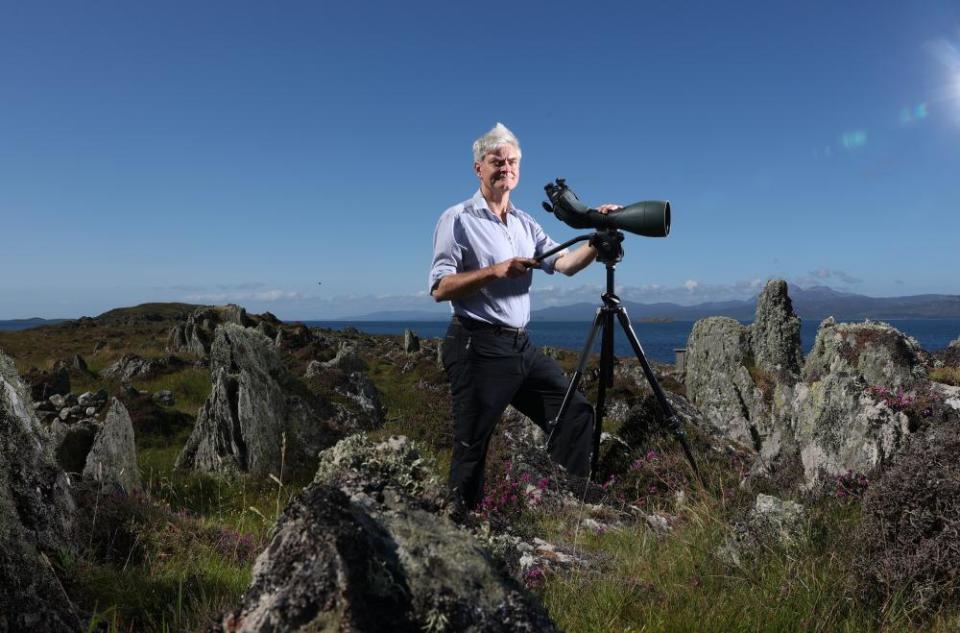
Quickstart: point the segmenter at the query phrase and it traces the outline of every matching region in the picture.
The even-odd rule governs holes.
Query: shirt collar
[[[492,216],[499,220],[499,218],[490,210],[486,200],[483,195],[481,189],[478,189],[472,199],[473,206],[477,209],[482,209]],[[510,200],[508,203],[507,212],[516,216],[517,209]]]

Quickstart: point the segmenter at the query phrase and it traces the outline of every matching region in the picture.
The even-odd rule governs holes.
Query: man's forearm
[[[473,295],[489,282],[496,278],[494,266],[490,266],[480,269],[447,275],[441,279],[431,294],[436,302],[467,298]]]
[[[555,261],[554,266],[556,270],[568,276],[571,276],[586,267],[596,259],[597,253],[596,249],[588,244],[585,244],[573,251],[566,253]]]
[[[540,267],[540,263],[531,258],[515,257],[490,266],[472,271],[451,274],[442,278],[431,293],[436,302],[466,298],[474,294],[487,284],[496,279],[505,279],[514,278],[528,274],[530,269]]]

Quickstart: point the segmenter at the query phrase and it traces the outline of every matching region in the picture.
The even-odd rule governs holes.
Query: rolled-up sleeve
[[[462,246],[457,241],[455,233],[457,214],[449,211],[440,217],[435,230],[433,242],[433,260],[429,275],[428,290],[431,294],[441,279],[445,276],[459,272],[462,266]]]
[[[550,238],[543,230],[539,223],[533,222],[533,235],[535,246],[535,252],[534,256],[538,257],[542,254],[560,245]],[[541,262],[542,270],[549,274],[555,273],[555,261],[568,252],[568,248],[563,250],[550,257],[545,259]]]

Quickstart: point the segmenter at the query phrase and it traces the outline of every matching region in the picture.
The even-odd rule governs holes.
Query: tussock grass
[[[633,526],[600,534],[583,532],[580,545],[602,562],[596,567],[549,574],[540,595],[560,627],[570,632],[619,631],[887,631],[912,629],[903,609],[895,607],[880,615],[856,603],[846,592],[850,545],[846,540],[858,518],[856,511],[830,504],[815,509],[806,542],[794,549],[767,545],[745,558],[741,568],[725,563],[715,554],[729,534],[724,509],[704,496],[680,511],[672,534],[659,537],[644,526]]]
[[[165,374],[145,380],[138,380],[133,382],[133,386],[141,390],[153,392],[168,390],[175,395],[175,409],[191,415],[196,415],[199,409],[204,403],[210,393],[211,387],[210,371],[205,368],[189,367],[173,373]]]
[[[437,464],[440,478],[446,479],[452,453],[453,433],[450,398],[445,376],[433,360],[421,358],[414,368],[404,372],[403,367],[386,359],[375,358],[369,360],[369,375],[380,391],[387,414],[386,422],[382,429],[368,433],[372,439],[386,438],[392,435],[405,435],[429,451]]]
[[[931,369],[928,374],[930,379],[934,381],[960,387],[960,367],[955,367],[947,366],[945,367]]]

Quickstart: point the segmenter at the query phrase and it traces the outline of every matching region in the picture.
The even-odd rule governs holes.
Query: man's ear
[[[474,163],[474,167],[475,175],[479,178],[480,176],[480,169],[481,165],[479,161]]]

